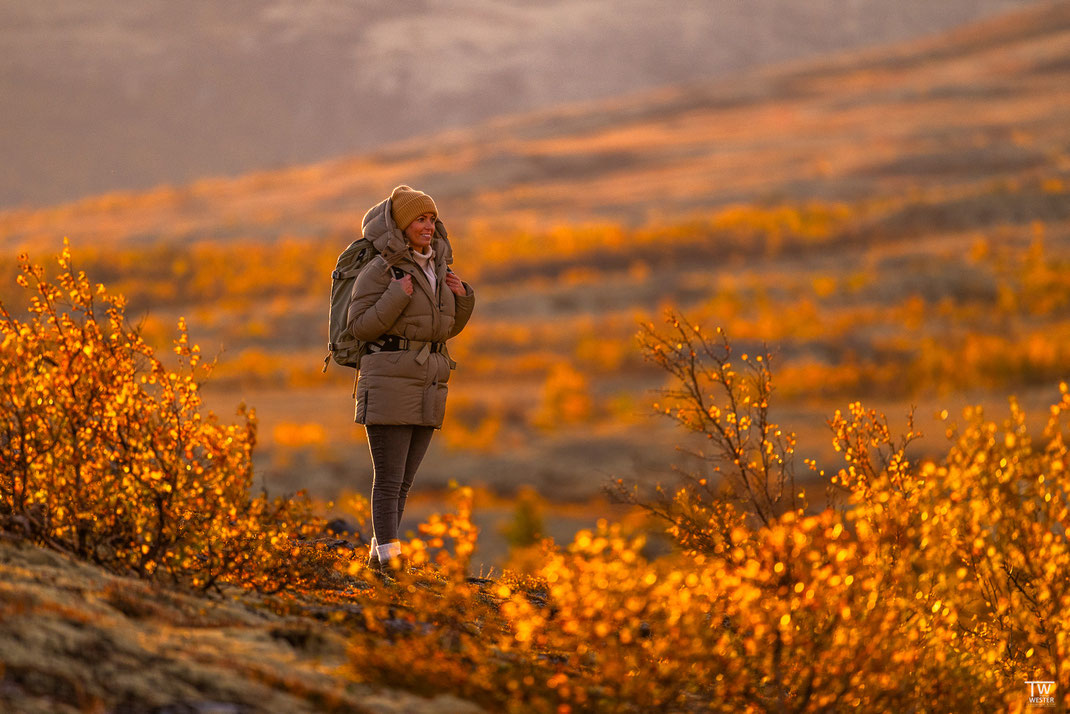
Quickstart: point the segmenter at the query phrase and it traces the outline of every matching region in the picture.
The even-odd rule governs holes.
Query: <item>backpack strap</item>
[[[355,340],[348,340],[335,343],[330,341],[328,344],[328,353],[324,360],[324,365],[321,373],[326,373],[329,362],[332,354],[337,351],[350,349],[358,346],[362,341],[354,339]]]
[[[347,279],[357,277],[361,271],[361,267],[359,267],[344,271],[335,269],[332,273],[331,276],[333,280]]]
[[[361,341],[354,339],[339,342],[337,343],[329,343],[328,347],[331,352],[351,348],[358,346]]]
[[[439,351],[443,354],[447,361],[451,370],[455,370],[457,367],[457,362],[453,360],[449,353],[445,343],[442,343],[442,347]]]

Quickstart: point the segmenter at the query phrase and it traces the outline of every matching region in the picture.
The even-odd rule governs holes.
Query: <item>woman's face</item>
[[[416,218],[403,232],[410,246],[416,251],[421,253],[425,253],[427,248],[431,243],[435,228],[435,214],[431,213],[424,213]]]

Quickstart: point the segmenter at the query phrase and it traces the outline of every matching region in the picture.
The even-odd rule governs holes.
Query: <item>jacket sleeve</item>
[[[399,281],[392,280],[390,271],[384,268],[385,263],[376,259],[359,274],[354,286],[347,314],[349,332],[354,338],[367,341],[375,339],[390,330],[412,298],[404,292]]]
[[[450,332],[449,338],[455,337],[463,330],[470,318],[474,309],[475,298],[473,289],[470,284],[462,281],[467,293],[463,296],[455,296],[455,303],[456,307],[455,320],[453,327]]]

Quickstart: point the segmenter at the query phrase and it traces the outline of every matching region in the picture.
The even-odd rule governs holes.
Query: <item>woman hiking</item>
[[[367,565],[380,569],[401,568],[399,526],[409,490],[436,428],[442,427],[450,370],[457,365],[448,357],[445,342],[460,333],[473,314],[474,290],[451,271],[452,249],[431,196],[403,185],[365,214],[362,224],[363,235],[380,254],[365,266],[356,279],[348,309],[348,328],[353,337],[368,343],[367,352],[361,357],[356,392],[355,422],[365,425],[373,466],[371,505],[373,533]]]

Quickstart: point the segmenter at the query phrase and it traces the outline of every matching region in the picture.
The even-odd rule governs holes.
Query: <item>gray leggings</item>
[[[373,478],[371,504],[373,534],[380,545],[397,539],[400,523],[408,492],[433,435],[434,426],[386,425],[367,425],[366,429],[373,465]]]

